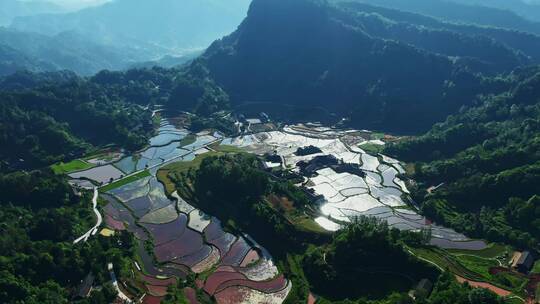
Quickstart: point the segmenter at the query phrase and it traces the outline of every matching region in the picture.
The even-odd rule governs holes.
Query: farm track
[[[72,244],[76,244],[82,241],[85,242],[87,241],[89,237],[96,234],[98,228],[101,224],[103,220],[102,216],[97,208],[97,201],[99,193],[97,187],[94,190],[93,199],[92,197],[93,210],[96,216],[97,220],[96,225],[84,234],[78,238]]]
[[[467,282],[470,286],[477,288],[483,288],[488,289],[500,296],[505,297],[511,296],[511,292],[509,291],[496,286],[489,283],[470,280],[462,277],[458,275],[455,275],[458,282],[463,283]],[[517,297],[521,300],[524,300],[519,297]]]

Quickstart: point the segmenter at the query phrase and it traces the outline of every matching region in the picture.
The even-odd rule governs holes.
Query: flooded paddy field
[[[134,234],[139,243],[138,250],[140,274],[139,279],[147,293],[148,301],[157,303],[166,295],[167,287],[179,280],[185,279],[189,273],[207,273],[207,279],[201,282],[200,289],[216,299],[217,303],[253,303],[254,299],[264,299],[265,303],[283,303],[291,287],[290,282],[280,274],[270,255],[246,235],[234,235],[223,230],[223,226],[219,220],[195,208],[175,193],[172,199],[166,196],[164,186],[156,179],[156,172],[160,167],[172,162],[193,160],[196,155],[209,152],[206,146],[222,139],[219,134],[197,134],[195,141],[180,148],[180,141],[190,133],[185,130],[179,130],[164,121],[160,127],[157,136],[150,140],[150,147],[134,156],[130,156],[116,162],[111,166],[123,174],[131,174],[147,169],[151,175],[108,191],[101,195],[109,202],[104,208],[104,216],[107,227],[113,230],[126,230]],[[86,178],[97,182],[97,177],[82,172],[77,178]],[[188,289],[185,293],[193,295],[195,289]],[[152,244],[150,251],[145,241]],[[103,175],[100,180],[111,177]]]
[[[359,216],[372,216],[388,222],[389,226],[402,230],[413,230],[430,229],[432,233],[432,244],[443,248],[484,249],[487,245],[484,241],[471,240],[465,236],[452,230],[432,223],[414,210],[403,175],[405,171],[399,161],[381,154],[369,154],[361,148],[366,141],[363,137],[354,135],[361,131],[349,130],[340,130],[323,127],[298,126],[285,126],[281,131],[264,132],[225,139],[222,144],[235,146],[249,152],[261,155],[269,153],[278,155],[282,160],[281,166],[303,176],[304,181],[301,185],[320,198],[317,203],[320,214],[315,220],[322,228],[331,231],[337,231],[346,223]],[[337,172],[332,165],[317,164],[318,159],[331,156],[343,164],[354,165],[357,171]],[[316,146],[316,153],[298,156],[297,149]],[[309,167],[314,172],[303,172],[302,165],[310,162],[316,164]],[[381,145],[385,143],[379,140],[377,144]]]
[[[415,211],[411,205],[403,168],[399,161],[383,155],[366,153],[361,147],[362,138],[355,138],[355,131],[342,131],[328,128],[286,127],[279,131],[262,132],[233,138],[224,138],[218,133],[205,132],[191,134],[186,130],[181,130],[164,121],[145,150],[100,166],[71,174],[72,183],[86,186],[105,185],[122,178],[127,179],[143,172],[150,174],[108,188],[100,195],[107,201],[103,216],[107,228],[118,231],[123,230],[132,233],[138,242],[136,270],[137,285],[146,291],[147,297],[144,302],[158,302],[166,295],[167,287],[193,273],[204,274],[196,289],[186,289],[186,295],[202,291],[220,303],[282,303],[292,288],[291,282],[281,275],[270,254],[247,235],[236,235],[225,231],[220,220],[195,208],[175,192],[168,197],[162,184],[157,180],[156,173],[162,167],[170,163],[192,161],[198,155],[210,152],[209,146],[219,143],[260,155],[275,153],[282,160],[271,164],[294,172],[304,180],[299,185],[314,195],[319,213],[313,220],[325,230],[336,231],[358,216],[372,216],[388,222],[389,226],[403,230],[431,229],[433,238],[431,244],[444,248],[481,250],[487,246],[483,241],[472,240],[450,229],[433,224]],[[324,159],[329,156],[337,160],[340,166],[314,162],[316,166],[306,166],[318,158]],[[298,148],[317,147],[316,153],[299,156]],[[353,165],[342,171],[342,164]],[[189,140],[182,140],[189,135]]]

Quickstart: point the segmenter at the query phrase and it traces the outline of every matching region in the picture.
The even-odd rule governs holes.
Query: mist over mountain
[[[59,6],[68,11],[76,11],[84,8],[101,5],[108,2],[113,1],[111,0],[29,0],[27,1],[38,2],[51,2]]]
[[[154,55],[138,49],[126,47],[122,48],[101,45],[87,40],[82,36],[72,32],[65,32],[51,37],[35,33],[17,31],[0,27],[0,75],[7,75],[19,70],[27,70],[35,72],[66,70],[70,70],[82,75],[92,75],[103,69],[117,70],[124,69],[137,62],[141,62]]]
[[[33,15],[47,13],[58,13],[64,11],[61,7],[54,4],[54,3],[46,1],[31,1],[9,0],[2,0],[0,3],[0,26],[8,26],[12,21],[16,17]]]
[[[37,72],[63,70],[71,70],[81,75],[92,75],[104,69],[113,70],[120,70],[132,67],[155,66],[171,67],[187,62],[211,44],[215,40],[235,30],[245,16],[250,0],[221,1],[217,0],[189,1],[163,0],[158,1],[140,0],[91,1],[73,1],[70,5],[92,5],[79,11],[55,14],[39,14],[40,9],[30,9],[31,5],[47,7],[47,3],[43,1],[23,3],[9,0],[12,6],[25,4],[34,15],[16,18],[9,29],[0,29],[0,45],[4,46],[0,53],[1,60],[0,75],[5,75],[21,69]],[[59,1],[62,7],[66,8],[66,3]],[[1,2],[7,8],[7,3]],[[1,11],[11,11],[6,8]]]
[[[509,10],[514,12],[519,15],[527,18],[534,21],[540,21],[540,2],[535,0],[451,0],[451,1],[464,4],[473,5],[478,5],[503,9]]]
[[[50,14],[16,18],[12,24],[13,28],[24,31],[36,32],[46,35],[54,35],[66,31],[73,31],[84,34],[87,38],[103,44],[120,46],[127,45],[140,45],[143,49],[149,45],[167,49],[169,54],[156,52],[159,56],[170,55],[174,52],[178,55],[188,50],[205,48],[214,40],[233,31],[245,16],[251,0],[233,0],[229,1],[211,0],[188,0],[184,1],[168,0],[153,1],[145,0],[116,0],[97,7],[93,7],[66,14]]]

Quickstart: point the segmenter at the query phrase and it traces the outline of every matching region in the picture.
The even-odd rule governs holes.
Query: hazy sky
[[[69,9],[77,9],[89,6],[100,4],[107,2],[112,0],[24,0],[26,1],[47,2],[51,2],[66,8]]]

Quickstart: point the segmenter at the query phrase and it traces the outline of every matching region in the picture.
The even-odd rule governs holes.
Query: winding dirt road
[[[98,230],[98,228],[102,223],[102,216],[99,212],[97,208],[98,191],[98,187],[94,187],[94,192],[92,200],[93,208],[93,210],[97,218],[96,225],[84,234],[78,238],[72,244],[76,244],[82,241],[85,242],[87,241],[89,237],[96,234]]]

